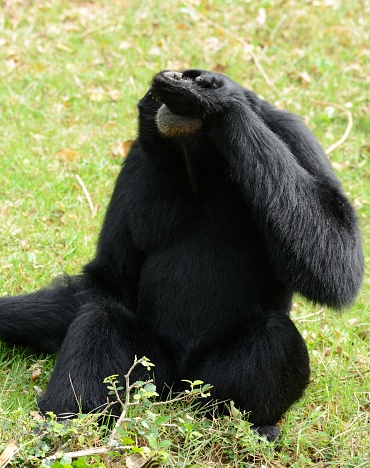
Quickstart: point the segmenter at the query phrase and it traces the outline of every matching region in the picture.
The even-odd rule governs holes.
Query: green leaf
[[[162,463],[164,463],[168,461],[169,459],[169,455],[166,451],[160,450],[158,450],[156,456],[156,460]]]
[[[135,441],[132,439],[128,437],[124,437],[122,440],[122,444],[125,445],[131,445],[135,444]]]
[[[205,383],[201,380],[196,380],[192,382],[193,386],[203,385],[201,384]]]
[[[150,421],[146,419],[144,419],[140,421],[141,425],[146,428],[149,429],[151,425]]]
[[[169,416],[163,415],[165,416],[161,416],[155,419],[154,424],[157,426],[159,426],[163,424],[168,422],[170,418]]]
[[[154,393],[156,392],[156,387],[153,383],[149,383],[144,386],[144,390],[147,392]]]
[[[169,440],[163,440],[159,442],[158,445],[159,448],[164,448],[168,447],[172,445],[172,442]]]
[[[157,436],[154,434],[152,433],[148,435],[147,439],[149,444],[153,449],[157,449],[158,447],[157,440]]]
[[[84,457],[77,460],[72,463],[73,468],[86,468],[92,466],[93,466],[96,464],[92,465],[88,464],[85,457]]]

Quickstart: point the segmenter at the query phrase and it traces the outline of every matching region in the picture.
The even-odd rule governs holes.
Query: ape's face
[[[238,95],[243,96],[246,91],[224,75],[198,70],[186,70],[182,72],[165,71],[158,74],[154,77],[150,90],[139,103],[141,113],[151,114],[161,135],[167,138],[183,137],[194,133],[202,127],[204,120],[212,115],[221,113],[227,109],[228,100]]]

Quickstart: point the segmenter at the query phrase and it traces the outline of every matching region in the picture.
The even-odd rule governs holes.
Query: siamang
[[[41,412],[53,411],[57,415],[91,411],[107,403],[107,389],[103,378],[113,374],[124,376],[136,356],[148,356],[154,364],[157,389],[180,386],[181,379],[200,379],[213,386],[212,397],[220,401],[232,399],[241,410],[247,412],[254,429],[272,441],[278,436],[277,422],[293,403],[301,397],[310,379],[309,358],[305,342],[289,317],[293,294],[297,292],[314,302],[337,308],[350,305],[359,289],[363,273],[363,257],[357,219],[319,143],[297,116],[276,108],[222,74],[192,69],[181,72],[163,71],[155,76],[148,91],[139,103],[139,127],[138,136],[120,172],[101,231],[95,256],[77,276],[65,276],[38,292],[0,299],[0,334],[5,340],[50,353],[60,350],[48,388],[38,402]]]

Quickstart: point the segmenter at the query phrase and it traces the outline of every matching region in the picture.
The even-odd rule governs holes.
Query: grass
[[[175,434],[167,466],[182,466],[357,467],[370,465],[370,357],[370,280],[369,269],[370,225],[369,59],[370,2],[366,0],[262,1],[222,0],[192,0],[168,2],[144,0],[133,8],[128,0],[69,1],[61,0],[8,0],[0,5],[0,120],[0,294],[18,294],[39,288],[63,271],[73,274],[93,256],[96,238],[123,154],[123,143],[134,138],[136,131],[136,103],[146,90],[152,76],[159,70],[195,67],[221,71],[275,104],[302,115],[326,149],[341,137],[347,125],[346,109],[352,113],[354,124],[349,137],[329,156],[346,192],[356,207],[362,228],[366,261],[366,275],[361,293],[352,308],[341,315],[312,305],[297,297],[292,316],[306,339],[312,360],[313,380],[304,398],[289,411],[282,423],[284,438],[279,452],[264,444],[256,444],[229,420],[217,422],[217,439],[209,430],[200,428],[202,436],[185,441],[179,432]],[[28,459],[15,461],[11,466],[38,466],[30,451],[37,445],[32,429],[35,423],[36,393],[33,386],[46,387],[54,359],[40,357],[28,350],[10,347],[2,343],[0,347],[0,453],[12,441],[19,445],[28,444],[24,452]],[[104,437],[85,425],[72,447],[86,447]],[[82,179],[98,212],[93,216],[76,174]],[[268,85],[251,56],[252,48],[273,86]],[[101,466],[114,466],[114,462],[102,457]],[[41,368],[40,377],[33,376],[35,363]],[[317,101],[326,101],[334,105],[322,105]]]

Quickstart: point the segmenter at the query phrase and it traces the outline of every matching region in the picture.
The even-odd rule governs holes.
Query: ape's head
[[[226,113],[237,104],[250,106],[254,111],[258,100],[253,92],[245,89],[224,75],[217,73],[194,69],[179,72],[171,71],[164,71],[157,74],[153,79],[149,91],[139,103],[140,117],[145,119],[144,113],[154,121],[156,128],[164,138],[174,138],[187,136],[195,133],[210,119]]]
[[[195,104],[191,98],[191,94],[195,92],[196,82],[202,73],[200,70],[189,70],[181,72],[164,71],[156,75],[153,79],[149,90],[139,103],[140,117],[145,121],[149,118],[154,119],[155,124],[161,135],[166,138],[170,138],[183,137],[194,133],[201,128],[202,123],[200,106]]]
[[[200,185],[201,174],[210,170],[209,166],[216,168],[217,164],[224,164],[223,158],[217,158],[218,150],[208,136],[207,129],[215,126],[214,118],[218,118],[228,107],[229,98],[237,89],[239,93],[244,93],[244,89],[222,74],[193,69],[179,72],[169,71],[163,71],[154,76],[149,90],[139,103],[139,141],[149,157],[159,158],[171,164],[185,165],[193,192],[198,193]]]
[[[194,81],[188,76],[180,72],[165,71],[154,78],[152,85],[152,92],[161,105],[157,112],[156,119],[156,123],[160,132],[164,137],[168,138],[185,136],[193,133],[202,127],[202,121],[199,117],[186,115],[189,110],[186,105],[187,99],[181,94],[181,90],[189,91]],[[177,92],[176,100],[173,99],[174,86]]]

